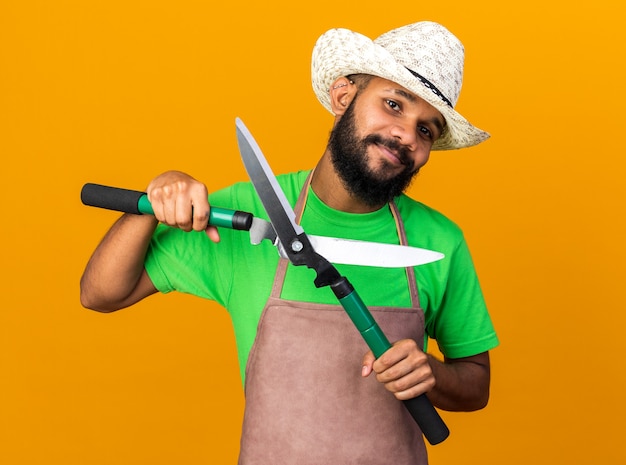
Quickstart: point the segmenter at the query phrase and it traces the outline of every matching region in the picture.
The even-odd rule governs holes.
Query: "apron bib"
[[[369,349],[342,306],[282,300],[280,296],[289,260],[280,259],[272,291],[260,319],[256,338],[250,353],[246,370],[244,418],[242,432],[239,465],[368,465],[416,465],[427,464],[427,455],[421,431],[402,403],[371,375],[367,379],[361,376],[361,359]],[[422,345],[424,336],[424,315],[420,306],[413,267],[407,267],[407,274],[412,304],[411,308],[369,307],[370,311],[391,343],[408,337]],[[406,235],[395,204],[390,204],[402,244],[406,244]],[[310,179],[305,184],[296,205],[296,214],[302,214]]]

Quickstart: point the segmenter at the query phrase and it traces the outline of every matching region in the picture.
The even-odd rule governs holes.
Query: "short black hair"
[[[363,91],[367,87],[374,76],[369,74],[354,74],[346,76],[346,77],[357,86],[358,91]]]

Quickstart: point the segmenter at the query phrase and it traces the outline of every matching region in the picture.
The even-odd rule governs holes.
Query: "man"
[[[415,175],[428,160],[431,150],[461,148],[477,144],[489,137],[454,111],[462,81],[463,48],[458,39],[437,23],[421,22],[390,31],[374,41],[346,29],[332,29],[320,37],[313,51],[312,75],[314,91],[322,104],[336,116],[327,147],[314,170],[279,176],[279,181],[307,233],[379,242],[402,243],[444,252],[445,260],[408,269],[384,269],[343,265],[337,268],[348,277],[394,346],[377,359],[370,353],[330,290],[314,288],[312,270],[288,265],[269,243],[251,248],[245,233],[229,230],[218,231],[207,224],[209,208],[207,187],[184,173],[170,171],[155,178],[146,189],[156,217],[124,215],[111,229],[91,257],[81,281],[81,301],[86,307],[101,311],[113,311],[130,305],[156,292],[180,291],[215,300],[227,308],[233,321],[246,397],[240,464],[313,464],[342,463],[403,464],[428,463],[421,432],[399,401],[426,393],[436,407],[456,412],[483,409],[489,398],[490,367],[488,351],[498,344],[461,230],[444,216],[402,194]],[[211,194],[212,205],[252,212],[256,216],[264,216],[264,210],[250,183],[241,183]],[[445,359],[439,360],[423,352],[426,335],[436,339]]]

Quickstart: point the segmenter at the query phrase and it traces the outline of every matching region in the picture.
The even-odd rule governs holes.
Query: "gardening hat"
[[[439,111],[445,119],[446,126],[442,134],[433,144],[432,150],[456,149],[475,145],[487,139],[489,134],[472,125],[454,109],[459,96],[463,78],[464,48],[460,41],[444,27],[436,23],[424,21],[404,26],[385,33],[373,41],[364,35],[342,28],[328,30],[318,40],[312,53],[312,83],[316,96],[325,108],[332,112],[329,93],[331,85],[340,77],[355,74],[369,74],[395,82],[425,100]]]

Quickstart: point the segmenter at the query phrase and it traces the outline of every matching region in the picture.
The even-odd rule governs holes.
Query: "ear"
[[[350,80],[346,77],[340,77],[332,84],[329,90],[330,96],[331,109],[336,116],[342,116],[357,92],[356,86],[353,81]]]

